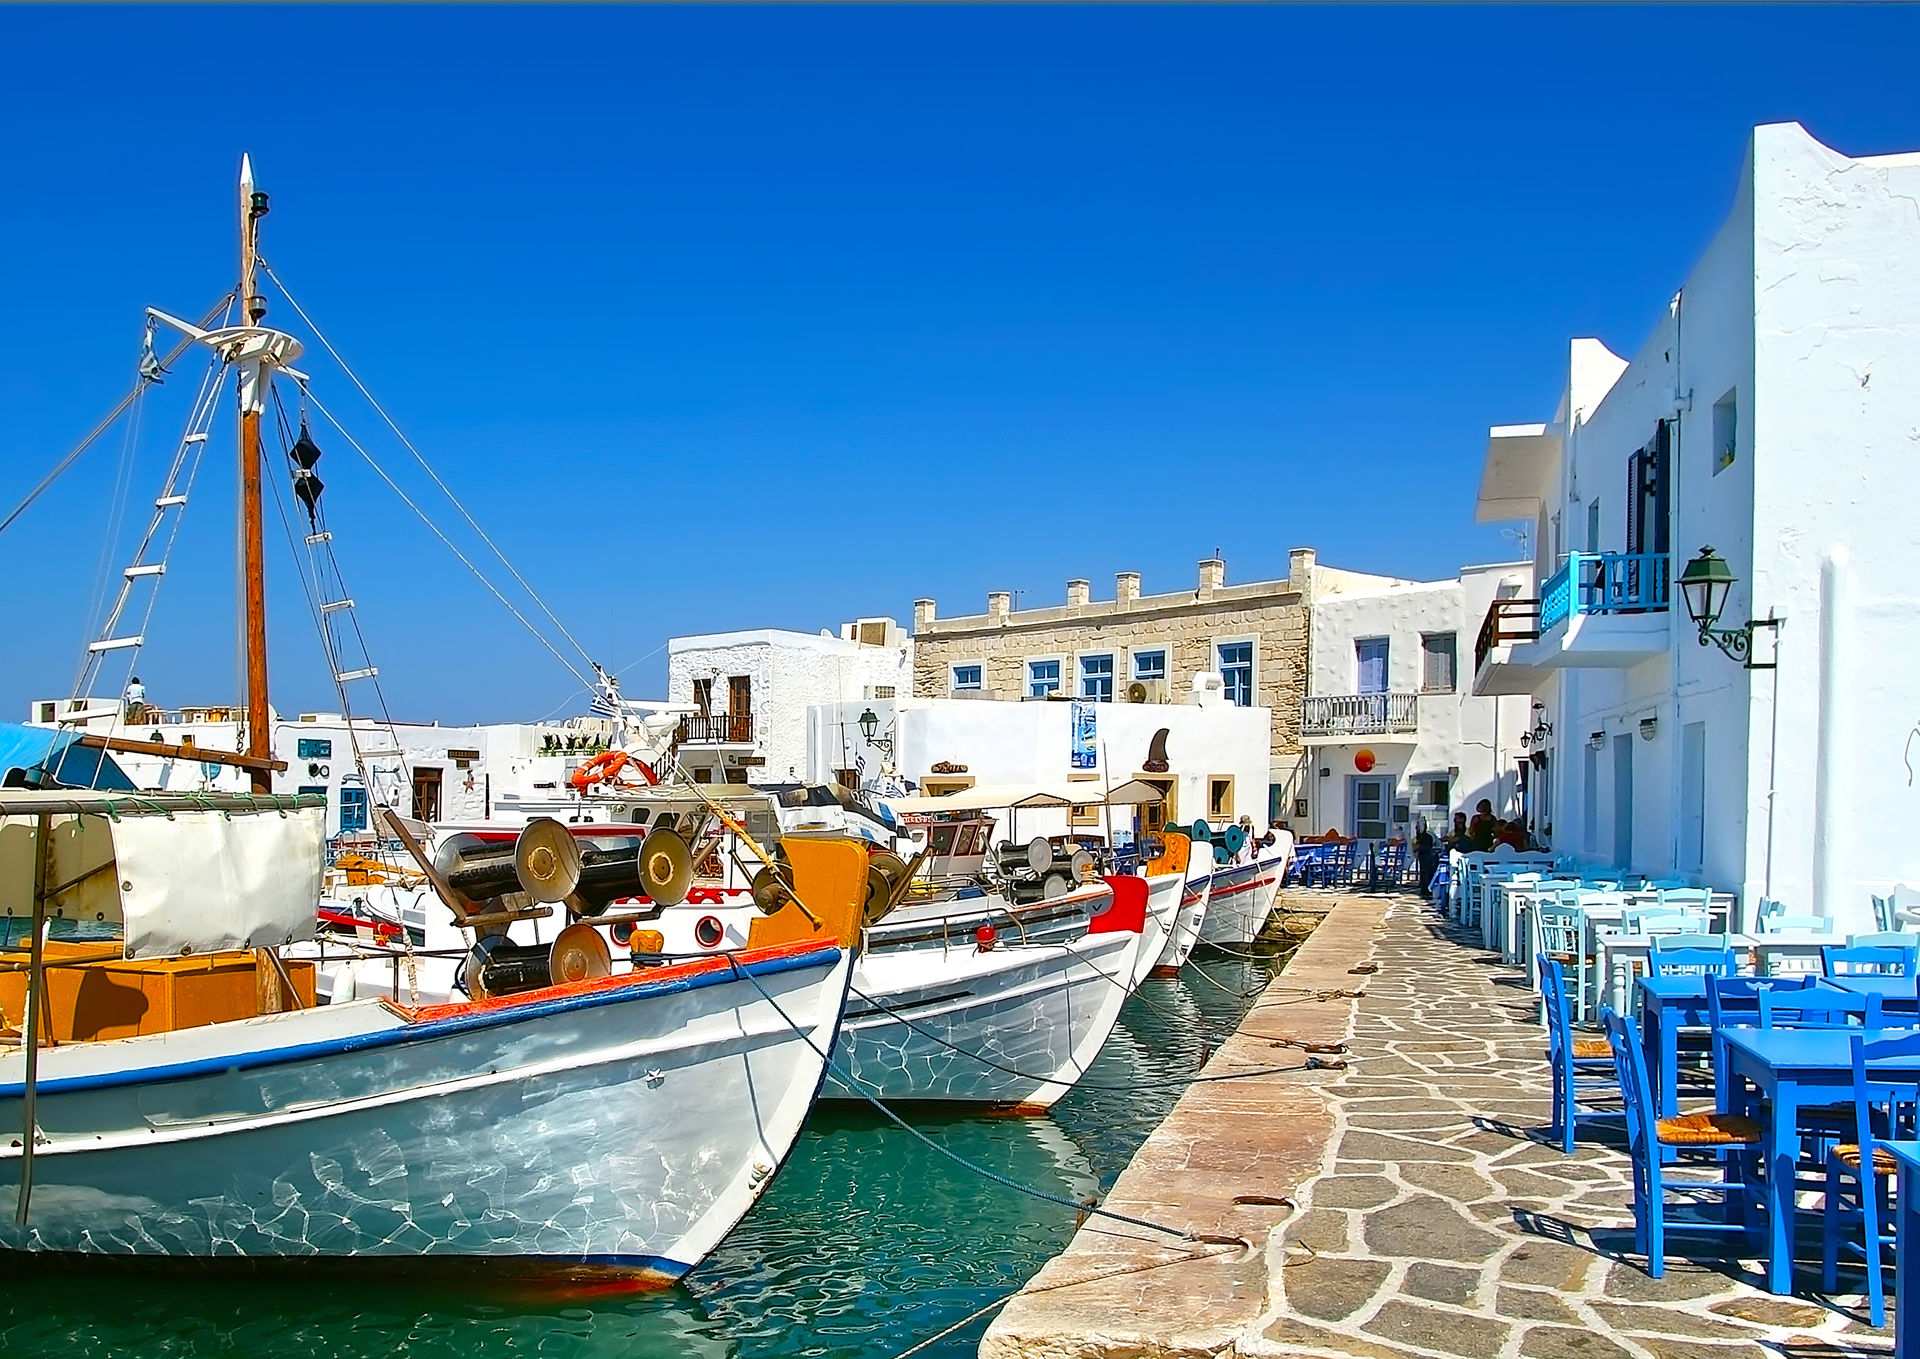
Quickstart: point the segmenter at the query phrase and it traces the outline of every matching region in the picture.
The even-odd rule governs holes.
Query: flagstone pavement
[[[1571,1157],[1545,1142],[1548,1079],[1535,1001],[1521,977],[1413,897],[1395,897],[1385,907],[1363,996],[1355,1002],[1348,1071],[1326,1087],[1335,1123],[1322,1169],[1292,1196],[1299,1209],[1269,1243],[1267,1309],[1233,1346],[1243,1354],[1490,1359],[1690,1359],[1776,1354],[1801,1359],[1891,1353],[1892,1333],[1868,1327],[1859,1295],[1823,1298],[1803,1240],[1797,1295],[1777,1298],[1761,1289],[1758,1262],[1694,1262],[1671,1257],[1663,1280],[1650,1279],[1632,1250],[1629,1169],[1623,1145],[1584,1140]]]

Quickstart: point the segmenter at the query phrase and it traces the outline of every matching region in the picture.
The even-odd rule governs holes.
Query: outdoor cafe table
[[[1678,1031],[1685,1027],[1704,1028],[1711,1023],[1706,976],[1700,975],[1641,976],[1636,984],[1641,1004],[1642,1042],[1655,1099],[1662,1117],[1677,1114],[1677,1085]],[[1818,981],[1806,989],[1795,988],[1790,994],[1797,998],[1837,990],[1837,986]],[[1766,978],[1742,978],[1738,993],[1751,997],[1754,983],[1765,982]],[[1878,978],[1874,979],[1906,982],[1905,978]]]
[[[1625,1012],[1631,997],[1635,961],[1642,963],[1642,971],[1648,970],[1652,939],[1659,936],[1602,930],[1596,932],[1594,955],[1597,959],[1604,998],[1618,1011]],[[1821,948],[1845,942],[1831,935],[1807,932],[1757,934],[1726,934],[1727,947],[1739,952],[1758,953],[1763,959],[1782,956],[1819,957]]]
[[[1897,1205],[1895,1211],[1896,1244],[1895,1257],[1894,1359],[1920,1359],[1920,1314],[1910,1317],[1904,1303],[1920,1310],[1920,1141],[1895,1141],[1886,1144],[1897,1162],[1899,1178]]]
[[[1859,995],[1880,995],[1883,1013],[1894,1015],[1920,1015],[1920,994],[1915,990],[1920,981],[1914,977],[1894,975],[1852,975],[1827,978],[1828,985]]]
[[[1788,1294],[1793,1287],[1792,1250],[1795,1207],[1795,1166],[1799,1149],[1799,1115],[1801,1108],[1838,1103],[1851,1098],[1852,1073],[1849,1039],[1863,1034],[1868,1040],[1904,1035],[1911,1029],[1727,1028],[1723,1033],[1735,1092],[1743,1079],[1753,1085],[1759,1099],[1771,1105],[1762,1152],[1767,1170],[1768,1217],[1767,1286],[1774,1294]],[[1920,1083],[1920,1051],[1868,1061],[1869,1077],[1889,1083]]]

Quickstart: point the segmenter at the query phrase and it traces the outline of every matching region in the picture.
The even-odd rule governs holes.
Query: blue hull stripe
[[[687,977],[648,981],[581,994],[558,996],[516,1007],[448,1018],[321,1041],[158,1066],[37,1080],[37,1095],[151,1084],[311,1060],[315,1058],[432,1040],[465,1032],[498,1028],[567,1012],[677,994],[739,981],[734,970],[715,971]],[[760,977],[813,968],[830,968],[842,957],[839,946],[829,945],[803,954],[757,962],[741,970]],[[23,1083],[0,1084],[0,1100],[24,1098]]]

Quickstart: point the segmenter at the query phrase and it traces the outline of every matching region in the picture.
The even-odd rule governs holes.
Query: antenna
[[[1500,530],[1501,537],[1516,544],[1517,550],[1522,556],[1527,555],[1530,536],[1530,526],[1522,525],[1515,527],[1504,528]]]

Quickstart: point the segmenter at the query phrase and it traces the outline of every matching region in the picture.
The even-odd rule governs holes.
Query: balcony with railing
[[[754,741],[754,725],[752,714],[719,714],[689,714],[682,717],[676,735],[676,743],[680,745],[751,745]]]
[[[1564,566],[1545,582],[1541,590],[1539,664],[1551,667],[1631,665],[1667,649],[1670,570],[1668,555],[1663,553],[1570,553]]]
[[[1536,640],[1540,633],[1541,600],[1536,598],[1496,598],[1491,603],[1480,629],[1475,646],[1475,667],[1472,690],[1478,696],[1531,693],[1540,678],[1537,668],[1523,660],[1524,646]]]
[[[1303,741],[1325,743],[1363,737],[1373,739],[1415,738],[1418,724],[1418,695],[1411,693],[1381,692],[1355,695],[1310,696],[1303,700],[1301,733]]]

